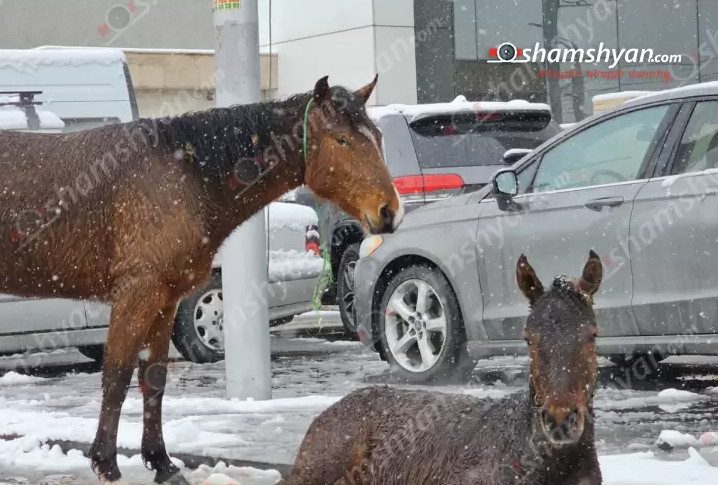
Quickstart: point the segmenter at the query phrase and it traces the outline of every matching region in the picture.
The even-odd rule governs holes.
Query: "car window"
[[[584,187],[633,180],[637,177],[659,128],[669,109],[668,104],[636,111],[612,118],[582,131],[576,135],[561,142],[544,154],[536,175],[531,191],[538,192]]]
[[[678,148],[672,169],[670,174],[678,174],[702,171],[708,169],[718,168],[718,101],[699,102],[695,107]]]
[[[534,149],[560,131],[559,126],[552,122],[549,113],[500,113],[482,114],[474,115],[449,115],[432,117],[413,122],[410,129],[419,164],[423,168],[462,167],[477,166],[503,165],[503,154],[511,148]]]

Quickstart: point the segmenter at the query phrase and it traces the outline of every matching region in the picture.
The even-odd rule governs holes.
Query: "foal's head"
[[[602,278],[602,264],[597,254],[591,251],[580,278],[574,282],[560,276],[555,279],[550,288],[546,290],[525,257],[521,255],[516,268],[518,285],[530,303],[531,307],[523,334],[529,348],[532,397],[537,407],[541,429],[550,443],[555,446],[574,444],[579,440],[583,432],[595,388],[597,372],[596,351],[597,324],[593,308],[593,295],[598,291]]]
[[[358,220],[373,232],[393,232],[397,227],[403,214],[403,208],[382,154],[382,134],[365,112],[365,105],[377,82],[377,77],[369,84],[354,92],[341,87],[330,87],[326,77],[318,81],[313,92],[309,115],[305,184],[318,196],[331,201]]]

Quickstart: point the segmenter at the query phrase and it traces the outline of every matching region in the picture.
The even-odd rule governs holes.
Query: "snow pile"
[[[25,375],[13,371],[9,371],[0,378],[0,386],[32,384],[43,380],[43,378]]]
[[[28,474],[32,476],[40,476],[48,474],[72,474],[68,483],[76,483],[76,476],[85,477],[91,481],[93,476],[90,467],[90,461],[78,450],[69,450],[66,454],[56,445],[51,447],[29,438],[19,438],[8,441],[0,441],[0,470],[6,473]],[[173,457],[172,461],[179,467],[190,483],[198,485],[274,485],[282,476],[275,470],[261,470],[253,468],[228,466],[222,462],[213,467],[202,465],[197,469],[191,471],[184,468],[184,462]],[[127,456],[118,455],[118,464],[124,475],[134,483],[152,483],[153,473],[145,469],[140,455]]]
[[[411,122],[417,119],[433,115],[489,112],[537,112],[550,112],[550,107],[543,103],[533,103],[523,100],[514,100],[506,102],[495,102],[491,101],[471,102],[467,100],[465,96],[461,95],[448,103],[436,103],[412,105],[395,104],[379,107],[368,108],[368,115],[375,120],[391,114],[401,113]]]
[[[91,64],[109,65],[125,61],[125,54],[120,49],[98,48],[87,49],[77,48],[61,49],[23,50],[0,49],[0,69],[13,69],[22,72],[27,72],[41,66],[69,66],[78,67]]]
[[[305,232],[308,225],[314,225],[318,224],[318,218],[316,212],[310,207],[299,204],[278,202],[270,203],[268,211],[269,230],[275,230],[284,228]]]
[[[595,95],[592,99],[593,103],[597,103],[620,100],[628,100],[637,98],[643,96],[654,94],[659,91],[643,91],[625,91],[606,93]]]
[[[660,434],[656,444],[659,448],[666,450],[671,450],[675,448],[679,448],[700,447],[701,445],[700,441],[691,435],[674,430],[663,430]]]
[[[27,116],[24,110],[15,106],[0,106],[0,130],[28,130],[28,121]],[[58,116],[51,112],[43,110],[36,110],[40,123],[40,130],[60,130],[64,128],[65,124]]]
[[[270,282],[313,278],[320,275],[324,266],[324,260],[311,252],[302,252],[294,250],[288,251],[269,251],[269,274],[268,278]]]
[[[718,470],[701,457],[695,449],[688,448],[689,458],[682,461],[659,461],[652,452],[603,456],[599,457],[603,480],[603,485],[676,485],[681,484],[704,485],[715,485],[718,474]]]

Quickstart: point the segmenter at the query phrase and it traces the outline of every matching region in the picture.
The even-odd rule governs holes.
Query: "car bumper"
[[[355,281],[355,315],[358,333],[360,339],[364,344],[373,348],[376,342],[376,338],[373,326],[373,313],[375,288],[381,272],[380,264],[374,259],[369,257],[360,259],[356,264],[354,273]]]

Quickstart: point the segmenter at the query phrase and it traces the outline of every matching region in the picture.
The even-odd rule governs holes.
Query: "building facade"
[[[460,94],[476,100],[518,98],[551,103],[561,120],[569,123],[590,114],[593,95],[626,90],[654,90],[718,79],[718,0],[345,0],[258,0],[260,15],[260,42],[263,53],[276,55],[276,67],[264,97],[281,97],[310,89],[316,79],[328,73],[331,82],[352,86],[362,85],[379,72],[381,81],[370,103],[379,104],[447,101]],[[211,0],[40,0],[3,0],[0,4],[0,48],[29,48],[47,44],[188,50],[214,48]],[[522,49],[537,44],[568,48],[651,49],[660,54],[681,54],[681,62],[647,64],[623,60],[615,66],[569,62],[492,63],[490,51],[506,41]]]

